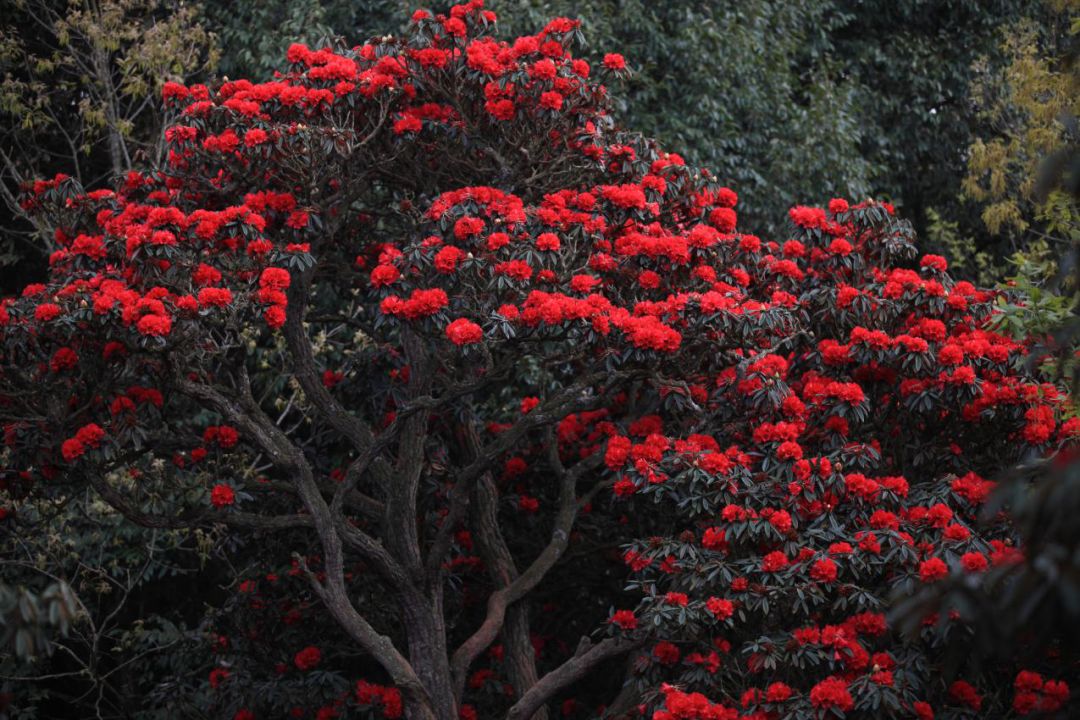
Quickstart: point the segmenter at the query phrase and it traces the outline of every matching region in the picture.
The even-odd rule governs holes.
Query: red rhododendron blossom
[[[208,307],[223,307],[229,305],[233,300],[233,294],[229,289],[208,287],[199,291],[198,297],[198,301],[201,306]]]
[[[774,682],[767,687],[765,697],[766,702],[773,703],[781,703],[791,698],[793,691],[789,686],[782,682]]]
[[[948,575],[948,567],[942,559],[934,557],[922,562],[919,567],[919,576],[922,581],[926,583],[934,582],[943,578]]]
[[[479,325],[462,317],[451,322],[446,328],[446,335],[454,344],[459,346],[479,343],[482,339],[483,335],[482,330]]]
[[[310,670],[318,666],[322,659],[322,654],[320,648],[313,646],[309,646],[296,653],[294,657],[294,664],[298,669],[303,671]]]
[[[837,578],[838,574],[838,569],[836,563],[832,560],[828,558],[823,558],[814,562],[810,570],[810,577],[817,582],[828,583],[834,582]]]
[[[604,56],[603,61],[605,67],[611,70],[620,70],[625,69],[626,65],[625,60],[622,55],[615,53],[609,53]]]
[[[955,703],[968,706],[973,710],[978,711],[981,709],[983,699],[974,686],[964,680],[956,680],[949,686],[948,693],[950,699]]]
[[[768,573],[776,572],[782,570],[788,566],[788,559],[781,551],[773,551],[764,557],[762,563],[762,571]]]
[[[830,200],[828,206],[829,212],[835,215],[838,214],[847,212],[849,209],[849,204],[845,199],[835,198]]]
[[[291,277],[287,270],[281,268],[269,267],[262,271],[259,281],[260,288],[270,288],[279,290],[283,290],[289,287],[291,283]]]
[[[842,712],[849,712],[854,706],[854,702],[847,685],[842,679],[835,677],[830,677],[821,681],[811,689],[809,697],[812,705],[816,708],[825,710],[836,709]]]
[[[73,437],[64,441],[61,448],[64,461],[73,462],[83,455],[87,450],[99,448],[105,437],[105,431],[98,425],[93,422],[80,428]]]
[[[708,610],[717,620],[722,621],[726,620],[731,617],[734,612],[734,606],[732,602],[728,600],[712,597],[707,600],[706,605]]]
[[[235,501],[235,492],[230,486],[222,484],[217,484],[212,489],[210,498],[213,505],[220,508],[232,505]]]

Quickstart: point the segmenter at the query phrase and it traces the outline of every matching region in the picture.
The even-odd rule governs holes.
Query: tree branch
[[[587,396],[582,394],[591,389],[591,383],[607,375],[596,374],[585,378],[547,400],[517,421],[513,427],[499,434],[495,440],[486,446],[480,446],[473,422],[466,426],[463,440],[468,446],[470,462],[455,476],[450,509],[429,549],[425,571],[428,583],[435,584],[441,576],[442,563],[457,525],[464,519],[473,489],[473,482],[490,468],[494,460],[510,450],[529,432],[545,425],[552,426],[568,414],[587,409],[599,401],[600,396]]]
[[[107,503],[131,522],[146,528],[182,529],[215,524],[222,524],[232,527],[271,530],[306,527],[311,528],[313,524],[310,516],[298,514],[291,515],[266,516],[253,513],[203,510],[172,516],[143,512],[118,490],[108,483],[102,475],[95,473],[86,475],[90,485]]]
[[[556,695],[583,678],[599,664],[634,650],[644,644],[644,639],[608,638],[593,646],[582,654],[576,655],[543,677],[514,704],[507,713],[506,720],[530,720],[537,711]]]
[[[588,499],[579,502],[576,496],[576,482],[582,475],[600,464],[601,456],[596,453],[567,472],[559,461],[555,469],[561,478],[559,504],[549,542],[524,572],[518,574],[500,533],[497,529],[494,508],[494,489],[489,480],[477,490],[483,497],[479,504],[482,509],[478,521],[478,538],[497,547],[488,553],[497,565],[496,571],[505,585],[489,596],[486,618],[481,625],[454,653],[451,664],[456,686],[462,692],[468,670],[475,658],[494,641],[503,626],[508,607],[521,599],[535,588],[557,562],[568,545],[571,531],[579,509]],[[599,485],[589,493],[589,499],[599,489]]]
[[[323,385],[319,376],[309,338],[303,326],[310,289],[310,270],[298,276],[289,291],[289,309],[283,331],[289,354],[293,364],[293,373],[305,394],[326,421],[347,439],[359,453],[363,454],[374,442],[373,432],[365,423],[344,408]]]
[[[215,388],[189,380],[180,373],[173,378],[179,390],[214,409],[251,437],[280,468],[288,471],[309,514],[322,545],[326,584],[310,575],[312,586],[337,621],[387,672],[408,698],[418,717],[428,720],[436,718],[428,695],[410,664],[387,637],[380,634],[358,612],[349,599],[345,585],[342,539],[339,529],[302,453],[288,438],[259,408],[251,395],[245,372],[241,364],[241,402],[234,401]],[[385,554],[376,551],[376,541],[350,534],[350,546],[369,550],[363,557],[379,565],[387,563],[398,572],[396,563]]]

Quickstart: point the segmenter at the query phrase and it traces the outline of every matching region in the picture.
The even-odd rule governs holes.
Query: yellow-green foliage
[[[1080,0],[1053,0],[1044,6],[1043,22],[1024,21],[1005,30],[1003,48],[1010,62],[1001,76],[984,73],[973,89],[973,98],[994,135],[976,140],[970,148],[967,175],[962,186],[966,197],[980,205],[982,220],[991,233],[1006,236],[1018,250],[1009,261],[1017,270],[1000,288],[1007,291],[998,302],[997,329],[1019,338],[1036,338],[1050,350],[1046,370],[1051,376],[1080,378],[1074,352],[1079,338],[1076,311],[1080,297],[1075,264],[1080,242],[1080,211],[1075,194],[1060,189],[1052,190],[1039,180],[1048,159],[1077,143],[1067,124],[1080,115],[1080,65],[1067,53],[1070,44],[1080,38]]]
[[[0,137],[5,178],[18,181],[57,170],[57,159],[67,160],[65,170],[80,173],[86,158],[100,143],[107,148],[112,172],[128,170],[138,152],[152,154],[159,134],[159,94],[164,81],[188,79],[211,70],[217,58],[213,37],[200,25],[200,6],[169,0],[16,0],[0,19],[0,125],[8,129]]]
[[[1076,67],[1065,64],[1061,49],[1080,28],[1077,14],[1080,9],[1080,0],[1056,0],[1047,7],[1054,21],[1037,25],[1028,19],[1004,30],[1003,50],[1011,61],[1002,77],[984,73],[974,86],[972,96],[982,116],[994,130],[995,136],[976,139],[969,150],[968,174],[963,183],[964,195],[982,206],[982,219],[991,233],[1021,236],[1037,220],[1040,227],[1045,227],[1048,204],[1039,202],[1032,196],[1039,163],[1065,143],[1064,117],[1080,115],[1080,78]],[[1064,212],[1069,219],[1076,217],[1075,207],[1070,208],[1059,200],[1049,209]],[[1051,224],[1060,225],[1062,221],[1050,219]]]

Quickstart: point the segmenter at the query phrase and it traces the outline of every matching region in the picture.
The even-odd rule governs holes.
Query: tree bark
[[[520,601],[510,606],[506,613],[506,621],[502,631],[505,647],[505,659],[507,664],[511,682],[516,692],[516,697],[520,698],[539,682],[536,662],[535,651],[531,638],[531,629],[529,613],[529,605],[527,601]],[[548,720],[547,707],[541,707],[527,720]]]
[[[409,651],[409,663],[425,688],[436,716],[441,720],[458,720],[457,705],[453,690],[446,640],[446,630],[440,593],[433,599],[417,593],[404,598],[402,612]]]

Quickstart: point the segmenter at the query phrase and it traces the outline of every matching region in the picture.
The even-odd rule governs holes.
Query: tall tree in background
[[[213,67],[216,54],[211,36],[200,23],[201,7],[173,0],[20,0],[8,4],[0,20],[0,212],[0,266],[9,266],[21,258],[36,266],[55,246],[35,228],[16,200],[22,184],[60,171],[76,177],[87,187],[101,187],[136,166],[160,161],[164,142],[162,132],[166,118],[158,100],[164,82],[201,77]]]
[[[706,2],[687,0],[666,3],[595,1],[582,5],[570,2],[541,3],[526,13],[526,4],[510,12],[512,27],[536,23],[544,10],[582,16],[585,30],[606,46],[623,47],[634,71],[619,109],[620,118],[671,146],[680,148],[690,160],[711,169],[721,180],[740,187],[741,217],[747,229],[769,235],[781,230],[787,207],[823,194],[863,198],[870,190],[871,164],[859,156],[865,127],[858,113],[856,87],[837,73],[822,34],[834,22],[832,2],[824,0],[796,3],[768,0],[749,2]]]
[[[1053,153],[1078,142],[1074,119],[1080,112],[1080,77],[1070,55],[1072,44],[1076,42],[1080,12],[1080,1],[1058,0],[1049,4],[1040,24],[1026,18],[1008,27],[1001,35],[1002,52],[1007,64],[1002,72],[995,72],[981,65],[976,66],[980,73],[973,88],[973,100],[987,131],[972,141],[963,192],[981,207],[981,219],[992,234],[1009,236],[1017,246],[1027,245],[1031,238],[1052,244],[1055,257],[1080,240],[1080,212],[1073,195],[1063,187],[1048,189],[1040,183],[1040,167]]]
[[[1037,4],[1016,0],[900,0],[888,3],[875,0],[839,0],[833,4],[838,17],[829,34],[829,51],[858,89],[858,123],[864,131],[861,155],[873,166],[873,191],[887,193],[904,209],[921,234],[930,224],[931,212],[958,223],[968,234],[978,233],[980,245],[995,243],[977,224],[977,212],[965,206],[960,197],[960,183],[966,171],[966,151],[979,128],[970,97],[976,61],[983,59],[988,69],[1000,67],[1000,30],[1022,15],[1037,9]]]

